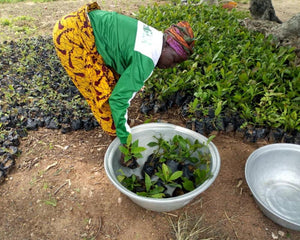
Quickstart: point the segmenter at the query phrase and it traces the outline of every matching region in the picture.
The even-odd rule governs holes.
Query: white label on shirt
[[[152,59],[152,60],[155,66],[156,65],[158,61],[161,54],[162,49],[163,33],[150,26],[147,25],[140,21],[138,21],[138,24],[136,37],[134,50],[139,52],[144,55]]]

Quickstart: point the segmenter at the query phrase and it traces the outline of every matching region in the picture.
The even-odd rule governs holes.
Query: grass
[[[31,17],[27,16],[17,16],[19,17],[11,18],[12,19],[6,18],[0,18],[0,24],[2,27],[6,27],[10,28],[18,35],[23,33],[24,34],[29,34],[33,33],[36,29],[36,27],[34,23],[35,19]]]
[[[198,218],[189,216],[186,212],[183,215],[179,216],[179,218],[175,221],[174,221],[169,217],[168,219],[173,230],[175,237],[176,240],[211,240],[216,238],[202,238],[201,235],[206,235],[210,233],[211,227],[207,226],[203,223],[203,216],[197,217]]]

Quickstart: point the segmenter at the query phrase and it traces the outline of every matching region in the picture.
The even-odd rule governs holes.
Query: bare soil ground
[[[231,134],[217,133],[213,141],[219,151],[222,163],[220,173],[213,185],[184,208],[168,213],[162,213],[152,212],[139,207],[117,190],[110,182],[105,173],[103,162],[105,152],[110,142],[109,138],[99,127],[91,131],[80,131],[62,134],[58,131],[43,129],[29,132],[29,136],[22,140],[21,146],[22,154],[17,160],[17,165],[0,188],[0,240],[39,239],[62,239],[71,240],[75,239],[160,240],[181,239],[175,236],[170,221],[176,224],[186,215],[190,218],[189,222],[192,227],[196,220],[202,217],[202,233],[191,239],[227,239],[252,240],[285,239],[300,240],[300,232],[293,231],[279,226],[264,216],[257,206],[247,185],[244,175],[244,169],[246,160],[253,151],[261,146],[268,144],[267,142],[252,143],[246,142],[239,136]],[[36,19],[39,34],[51,34],[52,27],[57,19],[66,13],[83,5],[86,1],[59,1],[48,3],[20,3],[12,5],[5,4],[1,5],[0,18],[25,15]],[[291,16],[300,11],[300,0],[281,1],[277,0],[273,2],[279,19],[286,20]],[[103,8],[119,11],[129,15],[136,10],[139,5],[144,5],[149,2],[125,2],[102,3]],[[179,119],[176,108],[163,114],[157,114],[152,116],[153,121],[165,121],[185,127],[184,119]],[[146,116],[139,114],[138,107],[142,99],[136,98],[130,108],[130,117],[144,121]],[[9,39],[10,34],[8,30],[5,35],[1,34],[1,40]],[[247,8],[246,4],[240,7]]]

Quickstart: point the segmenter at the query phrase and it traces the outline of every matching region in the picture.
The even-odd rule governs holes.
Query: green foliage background
[[[153,93],[162,102],[177,91],[184,91],[194,96],[193,100],[190,104],[190,116],[194,117],[197,112],[206,115],[209,107],[213,106],[216,116],[237,113],[249,124],[256,126],[266,126],[276,128],[282,128],[286,131],[300,130],[300,67],[295,65],[295,54],[292,48],[280,47],[273,43],[271,37],[266,39],[262,34],[251,32],[241,26],[240,21],[246,17],[249,17],[247,13],[234,10],[230,12],[220,7],[200,5],[175,5],[166,5],[140,9],[139,14],[137,18],[161,30],[165,29],[174,23],[184,20],[189,22],[193,28],[196,39],[194,53],[191,58],[176,68],[165,70],[157,70],[147,82],[146,94]]]

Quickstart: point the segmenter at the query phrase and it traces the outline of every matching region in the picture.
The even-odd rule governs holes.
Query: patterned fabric
[[[57,54],[60,59],[63,66],[75,85],[88,103],[95,117],[105,132],[112,136],[116,136],[116,129],[112,118],[111,111],[108,100],[120,76],[112,69],[106,66],[101,56],[97,51],[93,31],[87,13],[96,9],[101,9],[97,3],[92,3],[84,6],[77,11],[67,15],[57,22],[53,31],[53,39]]]
[[[184,59],[186,60],[193,52],[194,40],[194,35],[191,27],[188,22],[184,21],[180,21],[177,25],[173,25],[164,31],[167,37],[167,42],[176,52],[179,55]]]

